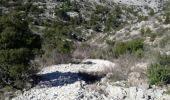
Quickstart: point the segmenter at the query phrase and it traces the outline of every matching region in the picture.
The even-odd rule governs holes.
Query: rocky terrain
[[[139,73],[135,72],[131,73],[131,74],[127,80],[116,81],[110,80],[111,73],[108,72],[111,70],[105,71],[103,69],[108,69],[109,66],[113,71],[113,72],[118,69],[116,64],[108,61],[96,59],[88,59],[90,60],[83,61],[82,64],[69,64],[55,65],[44,68],[38,73],[42,78],[38,84],[38,85],[31,89],[27,91],[22,91],[24,92],[11,100],[66,100],[169,100],[170,96],[166,94],[166,89],[157,87],[150,87],[149,84],[145,83],[145,81],[141,81]],[[88,75],[93,75],[94,72],[99,73],[107,73],[106,76],[100,77],[102,78],[97,81],[92,83],[87,82],[95,79],[89,80],[91,79],[85,80],[89,76],[87,75],[79,75],[82,71],[90,74]],[[140,84],[136,85],[130,85],[131,82],[135,83],[139,81],[140,81],[142,82]],[[146,65],[142,66],[146,68]],[[140,66],[143,64],[139,64]]]
[[[34,79],[34,86],[13,92],[7,93],[3,96],[8,100],[10,99],[15,100],[170,100],[170,85],[169,79],[164,80],[164,76],[169,78],[170,67],[170,15],[169,0],[31,0],[33,1],[27,0],[19,3],[12,0],[6,4],[7,3],[3,0],[4,4],[0,4],[0,15],[8,14],[11,9],[24,15],[25,13],[25,19],[21,20],[28,20],[29,27],[32,32],[39,35],[42,39],[42,56],[36,56],[35,60],[36,66],[40,65],[37,75],[37,79]],[[157,84],[157,77],[161,78]],[[152,79],[154,80],[155,84],[151,84]],[[149,68],[154,66],[154,68],[148,71]],[[10,97],[10,93],[15,94]]]
[[[147,14],[149,12],[147,8],[147,7],[154,10],[156,12],[157,12],[161,9],[163,5],[166,0],[102,0],[104,1],[98,0],[71,0],[72,2],[76,1],[78,4],[83,6],[81,10],[83,10],[85,6],[86,8],[88,4],[89,7],[93,6],[94,8],[96,5],[109,6],[113,7],[113,5],[114,3],[123,5],[124,6],[134,6],[138,9],[142,9],[141,12],[144,12],[142,13]],[[56,0],[57,1],[53,0],[46,0],[43,2],[40,0],[39,2],[35,2],[34,5],[39,5],[41,7],[47,6],[45,8],[45,13],[41,15],[44,16],[48,18],[55,18],[55,14],[54,10],[56,6],[60,5],[60,2]],[[69,15],[73,17],[74,15],[74,17],[79,13],[75,12],[69,12],[73,14],[71,15],[68,13],[68,15]],[[86,10],[81,13],[87,14],[88,11]],[[87,17],[86,15],[85,17]]]

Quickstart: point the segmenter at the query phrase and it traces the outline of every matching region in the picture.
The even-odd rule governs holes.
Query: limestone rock
[[[120,87],[114,86],[109,85],[106,90],[109,94],[109,97],[110,95],[113,99],[120,100],[121,100],[125,98],[127,94],[124,88]]]
[[[103,74],[112,73],[113,71],[114,69],[114,71],[118,70],[117,66],[118,67],[115,63],[105,60],[97,59],[86,59],[88,60],[83,60],[82,63],[91,65],[89,66],[85,66],[80,70],[81,72],[94,73],[98,73]]]
[[[79,17],[79,13],[77,12],[66,12],[67,15],[72,18]]]

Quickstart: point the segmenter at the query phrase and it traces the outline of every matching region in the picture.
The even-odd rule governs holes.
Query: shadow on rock
[[[40,82],[39,83],[40,85],[44,85],[48,87],[62,86],[67,84],[71,84],[81,79],[79,78],[78,73],[68,72],[61,72],[57,71],[55,72],[49,73],[40,75],[41,79],[40,77]]]
[[[87,83],[87,84],[91,84],[101,80],[101,77],[102,79],[105,75],[104,74],[100,75],[96,74],[92,74],[83,72],[79,72],[78,74],[81,78],[81,79]]]
[[[74,82],[83,80],[84,81],[88,84],[91,84],[95,82],[100,80],[103,76],[93,75],[86,73],[82,73],[78,72],[80,73],[68,72],[61,72],[57,71],[55,72],[49,73],[40,75],[40,79],[38,83],[40,86],[49,87],[64,86],[64,85],[73,84]]]

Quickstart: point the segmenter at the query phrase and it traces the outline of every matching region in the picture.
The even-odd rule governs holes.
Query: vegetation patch
[[[41,44],[41,40],[40,36],[32,33],[29,28],[28,25],[27,21],[24,20],[24,16],[22,14],[14,12],[10,13],[12,14],[5,15],[0,17],[0,63],[0,86],[2,86],[2,87],[7,85],[20,89],[24,88],[26,83],[29,82],[30,82],[32,75],[34,75],[36,73],[37,69],[38,68],[32,65],[31,65],[30,61],[34,59],[37,54],[40,54]]]
[[[155,85],[159,85],[166,84],[170,82],[170,56],[164,55],[160,55],[157,60],[157,63],[154,63],[149,66],[148,65],[147,74],[150,84]]]
[[[44,39],[42,47],[43,51],[44,49],[44,54],[42,56],[41,61],[41,65],[44,66],[52,64],[64,63],[68,61],[70,61],[71,53],[73,49],[73,43],[70,38],[72,38],[67,34],[72,32],[69,29],[66,24],[62,23],[62,25],[60,22],[56,22],[56,23],[47,27],[43,35],[43,41]],[[64,25],[65,25],[66,25],[65,27]]]
[[[130,41],[124,42],[117,42],[112,49],[113,53],[113,54],[116,58],[120,56],[121,55],[122,55],[128,52],[128,53],[133,54],[137,54],[137,55],[142,57],[144,49],[144,47],[143,40],[141,39],[135,39]]]

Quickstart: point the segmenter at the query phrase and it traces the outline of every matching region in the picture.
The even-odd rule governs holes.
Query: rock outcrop
[[[114,70],[116,64],[109,61],[103,60],[87,59],[89,60],[85,60],[80,64],[69,64],[55,65],[48,67],[44,68],[38,73],[41,78],[39,83],[36,86],[29,90],[25,91],[21,94],[11,100],[169,100],[170,96],[165,93],[167,89],[163,88],[153,87],[149,87],[149,85],[145,84],[138,85],[134,86],[129,84],[128,80],[116,81],[114,81],[110,78],[111,74],[107,75],[97,82],[91,84],[87,84],[85,80],[83,80],[82,76],[79,76],[79,71],[85,68],[89,69],[86,71],[93,71],[100,72],[106,68],[110,68]],[[134,78],[139,78],[140,74],[136,72],[129,74],[129,76],[131,81],[136,80],[138,80]],[[94,67],[98,67],[96,69],[92,68]]]

